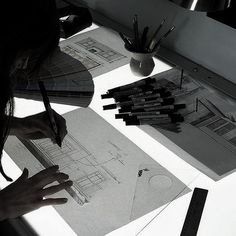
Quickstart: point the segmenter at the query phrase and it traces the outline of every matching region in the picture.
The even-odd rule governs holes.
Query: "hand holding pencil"
[[[47,97],[47,92],[44,85],[43,81],[39,81],[38,83],[43,100],[46,111],[47,119],[49,121],[51,132],[52,134],[50,138],[57,143],[58,146],[61,147],[63,138],[64,138],[67,133],[66,128],[66,124],[65,119],[58,114],[51,108],[48,96]],[[59,115],[59,119],[58,117]]]

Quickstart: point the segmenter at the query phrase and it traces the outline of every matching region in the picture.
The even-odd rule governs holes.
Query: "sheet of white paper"
[[[185,75],[183,81],[182,87],[180,90],[180,71],[175,69],[170,70],[153,76],[157,79],[157,83],[169,88],[174,96],[176,96],[176,103],[185,103],[187,108],[179,111],[184,117],[185,121],[181,126],[182,132],[178,134],[160,129],[159,129],[154,126],[142,126],[140,128],[172,150],[185,160],[215,180],[217,180],[225,176],[235,170],[236,166],[236,123],[231,121],[224,116],[224,113],[232,112],[236,110],[236,104],[229,103],[214,93],[209,91],[196,81],[192,79],[189,75]],[[158,129],[161,133],[155,131]],[[196,103],[198,98],[198,106]],[[178,147],[182,149],[181,151]]]
[[[123,41],[122,41],[117,32],[110,30],[111,31],[106,30],[102,27],[97,28],[88,32],[82,33],[70,38],[60,42],[61,50],[76,59],[80,61],[88,70],[92,74],[93,78],[97,76],[108,72],[114,69],[129,63],[130,58],[127,50],[125,50]]]
[[[43,168],[53,164],[59,164],[61,170],[69,174],[74,183],[73,187],[68,191],[58,193],[57,196],[68,196],[69,200],[67,204],[56,207],[56,209],[78,235],[103,235],[130,222],[131,220],[141,216],[151,211],[188,192],[189,190],[185,185],[168,171],[151,158],[97,114],[93,110],[81,108],[68,113],[63,116],[67,119],[68,134],[64,141],[61,150],[57,145],[53,145],[50,140],[45,139],[36,141],[21,141],[15,137],[9,137],[5,146],[5,150],[19,166],[21,168],[28,167],[31,172],[35,173]],[[143,196],[136,186],[139,186],[138,175],[143,164],[150,169],[154,168],[160,174],[172,180],[172,185],[170,189],[169,182],[163,181],[159,182],[159,187],[156,187],[157,191],[153,191],[151,196],[153,201],[150,205],[149,198],[145,198],[140,206],[134,202],[134,195],[140,200]],[[150,179],[146,178],[142,185],[145,186]]]

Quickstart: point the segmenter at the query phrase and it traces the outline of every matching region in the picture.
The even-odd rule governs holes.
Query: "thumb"
[[[27,179],[28,177],[29,172],[27,168],[24,168],[23,172],[19,178],[18,177],[17,181],[22,181]]]

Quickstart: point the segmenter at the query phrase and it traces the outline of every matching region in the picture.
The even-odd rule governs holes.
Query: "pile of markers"
[[[101,95],[102,99],[114,98],[115,103],[103,106],[103,110],[107,110],[114,109],[118,108],[119,114],[114,115],[116,119],[123,119],[126,125],[150,125],[175,132],[180,132],[180,128],[179,123],[185,121],[182,115],[177,112],[181,109],[183,109],[187,106],[184,104],[175,104],[175,99],[171,92],[157,84],[155,78],[148,77],[133,83],[118,87],[108,90],[106,94]]]
[[[160,37],[159,34],[160,31],[165,22],[165,18],[163,20],[157,28],[152,37],[148,36],[149,27],[147,25],[143,30],[143,31],[141,35],[139,33],[138,19],[137,15],[134,15],[133,20],[133,32],[134,36],[132,39],[125,36],[121,33],[119,33],[120,36],[124,42],[127,49],[131,51],[144,53],[148,53],[156,51],[159,47],[164,39],[175,29],[175,26],[173,26],[164,34]]]

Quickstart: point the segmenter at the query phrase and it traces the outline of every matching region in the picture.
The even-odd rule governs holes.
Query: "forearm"
[[[9,135],[16,135],[20,132],[19,131],[22,127],[22,118],[14,117],[12,117],[11,120],[9,130]]]
[[[8,218],[7,216],[6,209],[4,202],[0,202],[0,221],[2,221]]]

